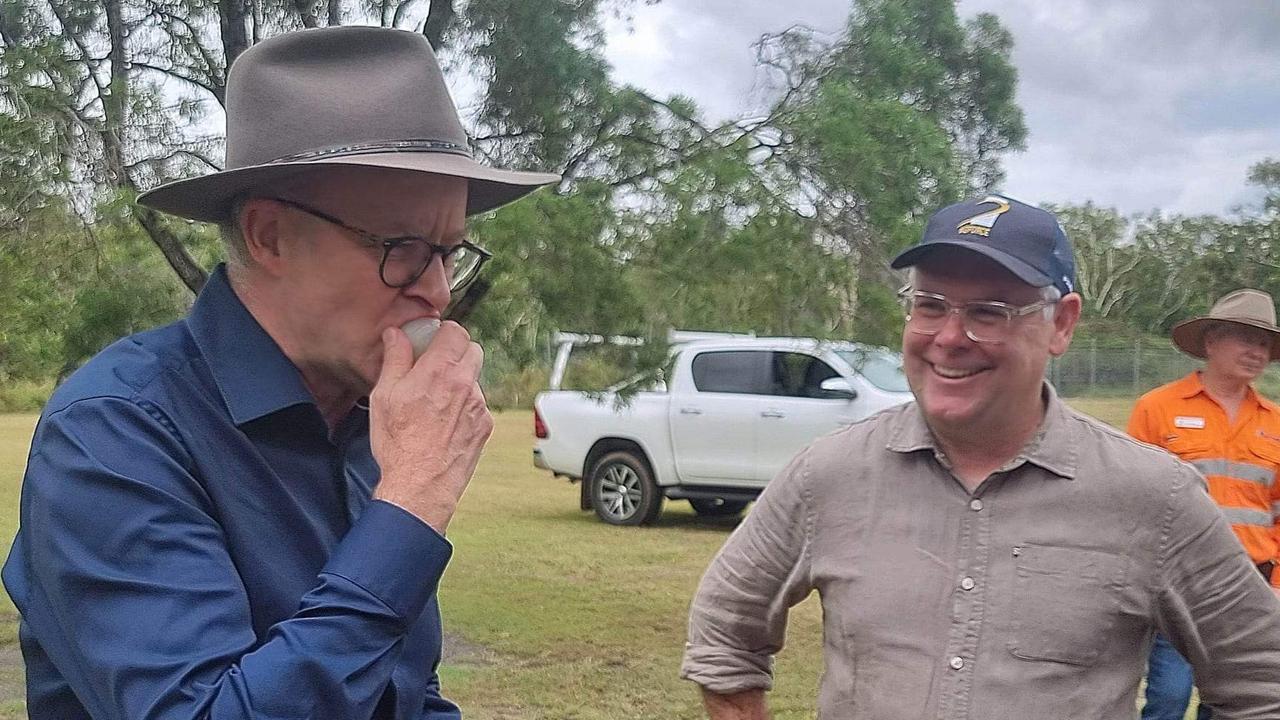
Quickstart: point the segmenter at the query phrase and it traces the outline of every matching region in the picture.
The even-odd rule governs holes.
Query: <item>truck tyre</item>
[[[697,515],[703,517],[731,517],[736,516],[744,510],[748,503],[743,501],[716,499],[689,499],[690,503]]]
[[[663,497],[656,484],[646,463],[634,453],[623,450],[607,453],[596,462],[589,476],[591,505],[598,517],[604,522],[615,525],[633,526],[650,524],[656,519],[661,509]]]

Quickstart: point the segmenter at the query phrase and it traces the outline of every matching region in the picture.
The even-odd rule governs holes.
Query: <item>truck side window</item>
[[[840,376],[831,366],[817,357],[802,353],[788,352],[773,352],[773,395],[809,398],[825,398],[827,394],[820,388],[822,381]]]
[[[699,354],[693,358],[691,369],[695,387],[699,392],[772,395],[770,362],[772,353],[768,351],[712,351]]]

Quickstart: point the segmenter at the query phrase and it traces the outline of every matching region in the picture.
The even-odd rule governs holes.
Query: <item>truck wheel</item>
[[[604,455],[594,466],[589,476],[591,504],[598,517],[608,524],[630,526],[651,524],[660,512],[663,498],[645,462],[629,451],[616,451]]]
[[[717,499],[689,499],[690,503],[697,515],[703,517],[731,517],[736,516],[742,512],[748,503],[744,501],[740,501]]]

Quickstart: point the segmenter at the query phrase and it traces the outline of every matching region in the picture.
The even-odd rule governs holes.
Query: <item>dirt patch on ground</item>
[[[18,644],[14,643],[0,646],[0,704],[15,701],[25,700],[25,679],[23,659]]]
[[[471,642],[457,634],[445,631],[443,635],[442,654],[442,664],[456,666],[482,667],[495,664],[498,659],[498,654],[485,646]]]
[[[0,653],[0,710],[0,718],[9,717],[8,711],[15,707],[20,707],[25,700],[25,669],[19,643],[17,641],[17,626],[19,618],[15,611],[0,612]]]

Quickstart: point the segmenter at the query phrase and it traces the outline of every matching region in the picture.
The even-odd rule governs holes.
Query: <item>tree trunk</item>
[[[444,34],[455,16],[455,10],[453,6],[453,0],[431,0],[423,31],[433,49],[438,52],[442,46]]]
[[[102,97],[104,113],[103,129],[100,133],[106,164],[108,182],[111,186],[137,193],[137,185],[129,174],[125,155],[123,135],[126,131],[128,118],[128,56],[121,0],[107,0],[104,4],[110,42],[111,80],[106,97]],[[190,256],[180,242],[159,220],[154,211],[136,205],[132,214],[147,233],[188,288],[197,294],[206,280],[207,274]]]
[[[226,72],[237,57],[250,46],[247,28],[247,18],[249,14],[249,8],[245,0],[218,0],[221,37],[226,63],[222,78],[209,78],[216,81],[219,91],[225,88]],[[225,105],[223,97],[219,95],[219,101]]]
[[[294,5],[305,28],[313,28],[318,27],[318,24],[315,12],[315,3],[310,0],[294,0]]]
[[[104,4],[110,47],[108,56],[110,67],[110,81],[102,98],[104,121],[100,135],[104,150],[108,181],[118,187],[129,183],[124,159],[122,134],[126,128],[128,101],[128,61],[125,31],[120,0],[107,0]]]
[[[207,280],[207,272],[194,261],[176,236],[164,226],[157,212],[143,206],[135,206],[133,210],[134,217],[145,230],[164,255],[170,265],[193,294],[198,294]]]

